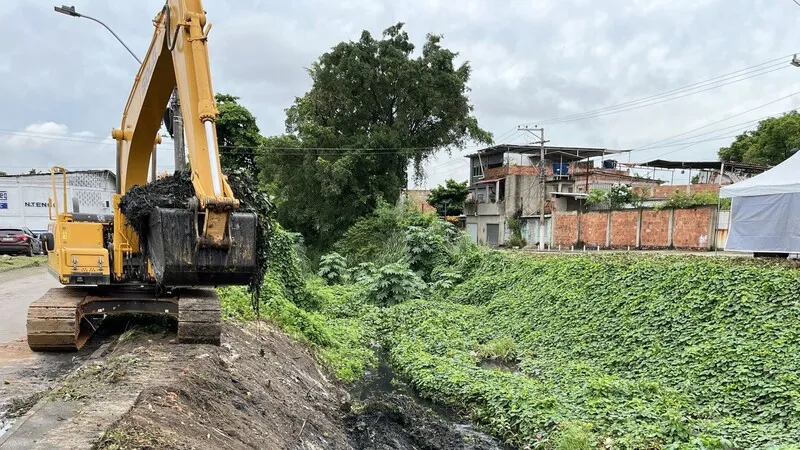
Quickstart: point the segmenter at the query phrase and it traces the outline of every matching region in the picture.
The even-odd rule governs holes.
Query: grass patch
[[[112,356],[103,361],[81,367],[67,376],[62,383],[47,394],[48,399],[66,401],[81,400],[90,397],[96,389],[98,382],[113,384],[119,383],[125,378],[130,368],[135,366],[139,360],[131,355],[122,355],[118,356]]]
[[[367,305],[349,304],[349,297],[339,286],[327,287],[320,281],[313,293],[313,303],[320,305],[321,310],[306,311],[287,299],[285,292],[278,281],[268,275],[263,286],[260,313],[261,318],[272,321],[283,331],[293,338],[310,346],[318,360],[339,379],[347,382],[359,379],[366,367],[376,363],[374,352],[368,345],[369,341],[374,339],[360,318]],[[230,287],[219,289],[223,315],[229,319],[242,320],[255,320],[257,316],[250,306],[250,295],[244,288]]]
[[[47,256],[36,256],[32,257],[22,256],[16,256],[8,257],[0,256],[0,273],[18,269],[47,265]]]
[[[152,431],[150,427],[140,425],[132,423],[129,419],[125,418],[106,431],[94,445],[91,450],[111,450],[144,449],[177,448],[180,446],[176,442]]]
[[[487,359],[496,359],[507,363],[514,362],[517,358],[518,354],[517,345],[512,337],[504,337],[493,339],[486,343],[478,346],[477,353],[480,358]]]

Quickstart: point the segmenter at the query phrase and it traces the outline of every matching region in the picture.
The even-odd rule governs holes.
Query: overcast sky
[[[551,144],[634,149],[680,134],[657,148],[635,151],[620,160],[645,161],[653,158],[715,160],[717,149],[757,119],[799,107],[800,69],[789,65],[790,55],[800,50],[800,8],[790,0],[410,0],[406,2],[370,0],[296,0],[289,2],[242,0],[204,0],[204,6],[213,25],[209,40],[214,91],[235,94],[256,116],[263,135],[282,133],[285,107],[311,87],[304,67],[341,40],[356,40],[363,28],[377,36],[388,26],[402,20],[413,41],[420,44],[428,32],[444,34],[443,44],[472,65],[471,98],[480,125],[494,133],[497,143],[524,143],[532,138],[516,130],[517,125],[542,123]],[[16,172],[58,164],[73,168],[114,168],[113,144],[107,136],[118,125],[138,65],[110,33],[94,22],[56,14],[50,1],[3,0],[0,16],[0,170]],[[152,36],[152,20],[163,4],[160,0],[73,1],[77,10],[106,22],[141,58]],[[658,104],[637,103],[584,120],[556,123],[546,120],[640,99],[746,68],[728,82],[697,86],[705,91],[668,101],[657,96]],[[474,151],[474,147],[448,157],[444,154],[429,164],[427,186],[435,186],[447,178],[467,179],[467,164],[463,154]],[[159,170],[173,170],[171,143],[160,146]]]

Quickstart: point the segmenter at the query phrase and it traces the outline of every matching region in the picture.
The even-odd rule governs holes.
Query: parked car
[[[29,229],[24,228],[4,228],[0,229],[0,254],[23,254],[29,256],[33,256],[37,254],[46,254],[46,249],[40,237]]]

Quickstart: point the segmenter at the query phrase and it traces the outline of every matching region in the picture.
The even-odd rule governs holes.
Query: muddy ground
[[[495,441],[443,410],[437,411],[396,382],[391,382],[394,373],[384,364],[358,386],[343,386],[320,369],[307,347],[294,341],[270,324],[223,324],[222,346],[176,344],[173,328],[168,324],[153,326],[131,323],[101,328],[84,352],[56,355],[62,363],[47,365],[46,371],[35,365],[17,373],[12,383],[20,385],[15,397],[5,404],[19,422],[0,442],[0,448],[67,448],[128,449],[432,449],[490,450],[502,448]],[[385,389],[385,385],[401,386],[400,390]],[[103,355],[92,360],[90,352]]]

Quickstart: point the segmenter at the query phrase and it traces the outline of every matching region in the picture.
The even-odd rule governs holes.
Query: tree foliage
[[[407,169],[412,163],[415,175],[422,177],[422,163],[438,151],[452,147],[463,147],[469,140],[491,143],[491,134],[479,128],[467,96],[470,67],[467,63],[456,66],[454,61],[457,54],[441,46],[441,36],[428,35],[420,56],[413,57],[414,46],[400,23],[385,29],[382,39],[376,39],[365,30],[358,41],[340,43],[313,63],[308,71],[313,87],[287,110],[286,127],[288,135],[266,139],[266,151],[258,163],[277,198],[278,218],[287,227],[301,231],[312,246],[329,247],[357,218],[370,214],[381,198],[392,204],[408,182]]]
[[[616,184],[607,191],[599,188],[593,188],[589,193],[586,199],[586,204],[590,206],[603,204],[607,205],[609,210],[617,210],[628,204],[638,208],[642,207],[645,201],[649,199],[648,195],[644,190],[638,189],[633,189],[629,184]]]
[[[778,117],[773,117],[760,121],[756,130],[750,130],[738,136],[729,146],[720,148],[718,155],[721,161],[749,163],[753,164],[776,165],[791,156],[794,149],[800,148],[800,114],[795,110]]]
[[[262,138],[254,116],[247,108],[238,102],[239,98],[228,94],[218,93],[215,97],[219,114],[216,123],[217,142],[220,149],[220,158],[222,167],[226,172],[231,170],[240,169],[251,171],[255,168],[257,150],[261,143]]]
[[[468,184],[466,181],[459,183],[452,179],[447,179],[444,185],[440,185],[432,189],[427,199],[428,203],[436,208],[437,212],[441,215],[459,215],[463,213],[465,202],[469,193]]]

